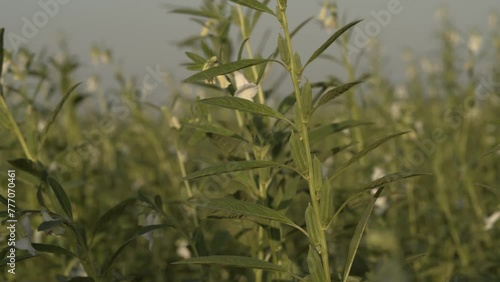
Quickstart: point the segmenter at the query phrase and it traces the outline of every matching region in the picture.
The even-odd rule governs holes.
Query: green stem
[[[313,164],[308,133],[308,120],[302,114],[304,109],[300,97],[300,85],[299,87],[300,79],[298,73],[302,74],[302,70],[296,69],[297,65],[294,61],[294,54],[292,46],[291,37],[289,31],[286,13],[285,12],[286,8],[283,4],[283,2],[278,0],[281,23],[283,28],[290,58],[291,63],[289,67],[289,71],[293,84],[297,107],[300,114],[302,126],[298,126],[300,136],[303,142],[307,158],[308,168],[307,178],[311,200],[316,222],[321,222],[319,210],[319,203],[316,191],[315,190],[316,185],[313,169]],[[330,272],[328,248],[326,240],[325,232],[321,232],[320,237],[320,247],[324,274],[328,281],[331,281],[330,276]]]
[[[32,155],[21,132],[15,120],[10,112],[6,103],[3,96],[0,96],[0,106],[4,109],[8,119],[12,127],[14,134],[17,138],[23,150],[26,157],[27,158],[33,161],[35,161],[35,159]]]

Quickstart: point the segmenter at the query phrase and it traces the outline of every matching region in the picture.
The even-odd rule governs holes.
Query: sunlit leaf
[[[273,15],[275,15],[274,12],[265,5],[256,0],[228,0],[230,1],[237,4],[248,7],[255,10],[267,13]]]
[[[237,61],[215,66],[195,74],[191,76],[184,80],[185,83],[191,83],[203,80],[211,79],[219,75],[229,74],[229,73],[252,66],[268,62],[270,60],[264,59],[245,59],[243,60]]]
[[[237,110],[248,112],[254,114],[260,115],[267,116],[290,122],[285,116],[273,109],[265,105],[252,102],[241,98],[229,96],[223,97],[214,97],[201,100],[198,102],[200,103],[222,107]]]
[[[318,57],[338,38],[345,32],[358,23],[362,21],[361,20],[357,20],[350,23],[340,29],[336,32],[322,45],[313,53],[304,66],[304,70],[306,68],[308,64],[315,60]]]
[[[323,94],[320,98],[315,108],[316,109],[334,99],[338,97],[349,90],[356,85],[361,83],[364,81],[362,80],[352,82],[348,83],[335,87],[332,89]]]

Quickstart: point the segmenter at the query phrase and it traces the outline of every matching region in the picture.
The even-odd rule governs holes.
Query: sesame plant
[[[335,1],[323,1],[317,20],[292,18],[286,13],[295,7],[291,0],[206,0],[197,8],[170,8],[169,16],[185,16],[200,24],[202,30],[177,44],[186,52],[186,68],[194,73],[180,82],[164,72],[157,88],[140,84],[141,78],[127,76],[109,48],[94,44],[87,59],[73,56],[63,40],[57,55],[29,50],[28,46],[8,51],[0,41],[0,184],[0,215],[5,228],[9,219],[17,219],[15,235],[16,276],[9,274],[9,229],[0,229],[0,281],[439,281],[498,281],[500,220],[498,164],[499,126],[500,37],[495,14],[489,16],[490,31],[458,32],[450,16],[441,10],[442,29],[438,33],[439,55],[419,57],[411,49],[404,52],[406,79],[395,82],[386,76],[384,48],[376,40],[356,57],[349,51],[353,36],[364,22],[360,20],[347,21]],[[309,53],[301,53],[295,43],[312,24],[330,34]],[[16,170],[15,208],[10,201],[7,170]],[[308,68],[322,59],[336,67],[331,72],[319,74]],[[94,69],[87,79],[79,72],[91,63]],[[170,98],[164,104],[154,99],[157,94]],[[115,80],[104,82],[110,71]],[[270,30],[260,32],[264,23]]]
[[[217,37],[208,43],[202,38],[200,43],[205,54],[186,53],[193,62],[189,68],[202,70],[186,79],[187,83],[203,82],[215,83],[222,93],[213,97],[202,99],[196,103],[201,107],[213,106],[233,110],[240,128],[232,132],[222,125],[217,126],[210,113],[206,119],[209,123],[194,123],[213,139],[217,134],[236,139],[246,144],[237,151],[240,156],[230,154],[224,162],[206,167],[184,176],[187,181],[223,174],[236,174],[235,178],[245,186],[246,198],[232,197],[196,199],[195,206],[218,211],[217,217],[244,217],[257,222],[254,227],[240,232],[255,233],[251,238],[256,238],[251,256],[205,255],[178,262],[184,264],[217,264],[258,269],[252,279],[256,281],[267,281],[271,279],[292,279],[330,282],[332,278],[347,281],[358,246],[372,210],[385,185],[398,180],[421,175],[413,172],[405,173],[394,172],[379,178],[357,189],[358,195],[375,188],[374,193],[359,220],[340,271],[333,267],[332,242],[328,239],[335,231],[331,227],[341,209],[335,211],[335,196],[333,185],[345,170],[382,144],[407,132],[396,133],[375,141],[358,151],[329,175],[323,175],[322,162],[334,152],[313,147],[320,140],[342,129],[359,126],[364,124],[354,120],[316,126],[310,124],[316,111],[363,81],[357,80],[333,86],[327,82],[313,84],[303,77],[306,68],[324,53],[330,46],[359,21],[354,21],[339,29],[329,38],[303,63],[300,55],[293,50],[292,38],[301,28],[290,31],[287,13],[287,1],[278,1],[275,12],[259,1],[230,1],[239,5],[231,9],[232,15],[226,22],[210,19],[206,22],[222,38],[227,35],[232,20],[241,30],[242,40],[237,59],[231,61],[230,49]],[[276,19],[282,31],[277,37],[276,52],[266,56],[252,54],[250,42],[252,30],[260,16],[270,16]],[[293,93],[285,98],[278,110],[266,105],[267,98],[260,85],[266,74],[266,68],[272,64],[284,69],[293,87]],[[292,236],[303,236],[308,243],[304,247],[304,255],[294,260],[287,256],[287,243]],[[293,206],[293,199],[302,193],[307,194],[308,200],[298,223],[287,216],[286,211]],[[197,15],[202,13],[181,9],[173,12]],[[228,80],[232,75],[235,87],[230,88]],[[249,58],[242,58],[245,49]],[[243,13],[242,6],[249,9],[247,13]],[[218,8],[208,3],[207,7]],[[323,91],[312,91],[316,87]],[[204,15],[214,11],[206,10]],[[245,77],[245,71],[252,82]],[[263,271],[274,272],[266,275]]]

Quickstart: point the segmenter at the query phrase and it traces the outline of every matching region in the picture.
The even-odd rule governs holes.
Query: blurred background
[[[181,7],[198,7],[202,1],[187,1],[177,0],[159,1],[145,0],[141,1],[125,0],[101,1],[97,0],[79,1],[64,0],[59,6],[59,11],[26,43],[33,51],[45,48],[54,50],[60,37],[66,38],[70,50],[90,66],[89,53],[91,46],[95,45],[108,47],[113,50],[114,58],[119,61],[127,73],[141,76],[146,73],[145,67],[160,64],[162,71],[175,72],[174,78],[183,79],[190,73],[178,65],[187,61],[183,50],[176,47],[176,42],[202,29],[199,24],[182,15],[169,13],[170,10]],[[474,30],[486,30],[488,25],[488,15],[491,11],[500,9],[500,2],[496,0],[469,1],[463,0],[422,1],[398,0],[402,12],[392,16],[389,24],[373,37],[381,43],[388,66],[386,70],[391,78],[398,79],[402,76],[401,52],[406,48],[412,48],[418,56],[428,52],[440,41],[437,32],[440,26],[439,13],[440,8],[446,8],[454,22],[456,30],[465,36]],[[50,3],[55,1],[44,0],[40,1],[1,1],[0,6],[0,26],[5,27],[7,33],[22,34],[27,18],[31,23],[35,14],[42,9],[40,3]],[[339,0],[339,15],[344,24],[355,19],[365,19],[359,26],[362,30],[368,22],[375,20],[374,13],[387,9],[388,0],[357,1],[345,1]],[[310,54],[332,33],[332,29],[325,29],[317,22],[306,26],[296,42],[299,53]],[[318,0],[291,1],[289,12],[292,20],[291,25],[295,26],[307,18],[318,15],[323,2]],[[275,22],[269,17],[264,17],[257,29],[256,37],[249,40],[256,46],[262,41],[259,37],[267,29],[275,31],[277,27]],[[311,66],[311,74],[332,72],[331,64],[322,60]],[[276,38],[273,33],[267,47],[272,47]],[[11,40],[6,39],[7,49],[12,47]]]

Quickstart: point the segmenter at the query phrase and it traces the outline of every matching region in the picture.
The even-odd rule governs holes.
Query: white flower
[[[177,117],[176,116],[172,116],[169,120],[169,124],[170,128],[173,128],[179,130],[181,127],[181,125]]]
[[[175,244],[177,246],[176,253],[178,256],[184,258],[182,259],[187,259],[191,258],[191,253],[189,249],[186,247],[189,245],[186,239],[180,239],[176,241]]]
[[[154,225],[160,224],[160,219],[159,215],[155,212],[150,212],[146,217],[144,227]],[[152,249],[154,242],[153,231],[141,235],[148,241],[149,241],[149,250],[152,251]]]
[[[485,225],[484,229],[487,230],[488,230],[492,229],[493,225],[500,219],[500,211],[498,211],[494,213],[487,218],[485,220]]]
[[[371,180],[373,181],[382,177],[385,175],[385,171],[381,168],[377,166],[373,169],[371,176]]]
[[[402,114],[401,113],[402,111],[401,107],[401,103],[397,102],[393,102],[390,107],[390,111],[391,115],[394,120],[398,120],[400,119]]]
[[[235,72],[234,73],[234,77],[237,89],[234,95],[236,97],[248,100],[253,102],[253,97],[257,94],[258,90],[258,88],[256,84],[252,83],[249,82],[241,72],[237,71]]]
[[[95,92],[97,90],[99,81],[98,82],[98,78],[96,76],[92,76],[88,78],[86,82],[86,88],[88,92]]]
[[[468,46],[468,47],[471,53],[476,54],[479,52],[482,44],[482,38],[479,34],[475,33],[474,33],[469,37]]]
[[[29,237],[25,237],[25,238],[20,239],[15,242],[15,247],[20,250],[26,250],[33,256],[35,256],[36,255],[36,251],[33,247],[31,243],[31,239]]]
[[[21,220],[21,225],[23,228],[25,232],[27,237],[31,238],[32,234],[32,231],[30,221],[30,214],[26,214]]]
[[[27,250],[32,256],[36,256],[36,251],[33,247],[31,243],[31,238],[33,233],[31,228],[30,219],[30,214],[26,214],[21,220],[21,226],[22,226],[24,230],[26,235],[25,237],[20,239],[15,242],[15,248],[19,249],[20,250]]]
[[[380,215],[381,214],[385,212],[388,208],[389,207],[388,200],[386,196],[381,196],[376,200],[374,210],[375,208],[375,213]],[[384,176],[385,175],[385,171],[381,168],[377,166],[376,165],[373,170],[371,177],[372,181],[376,180]],[[378,188],[370,190],[372,195],[373,195],[377,192]]]

